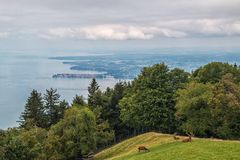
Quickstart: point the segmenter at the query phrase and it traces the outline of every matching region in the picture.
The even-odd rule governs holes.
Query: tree
[[[35,90],[34,89],[31,93],[30,97],[29,97],[25,106],[24,113],[23,111],[20,117],[20,126],[28,129],[34,126],[39,127],[45,127],[46,119],[45,115],[44,111],[45,112],[41,95],[41,93],[39,93]]]
[[[115,131],[115,135],[116,139],[123,137],[128,135],[131,129],[124,124],[120,118],[120,112],[119,101],[123,98],[124,94],[124,91],[128,88],[127,83],[120,82],[116,83],[113,89],[107,88],[105,92],[103,94],[105,104],[103,105],[102,114],[103,119],[108,121],[111,128]]]
[[[69,108],[68,101],[67,103],[64,99],[63,101],[60,101],[58,109],[58,115],[57,119],[59,120],[63,118],[64,116],[64,114],[65,110]]]
[[[222,77],[222,78],[219,83],[217,83],[215,88],[213,92],[214,94],[213,98],[210,103],[212,108],[211,112],[214,120],[213,127],[214,125],[214,131],[215,137],[231,139],[235,139],[240,138],[240,118],[239,120],[240,114],[240,88],[239,84],[234,83],[234,79],[232,74],[227,74]]]
[[[102,111],[100,107],[96,109],[95,108],[94,113],[96,117],[96,144],[97,148],[105,147],[106,146],[113,140],[114,136],[114,132],[109,125],[108,121],[101,118],[102,116]]]
[[[136,95],[131,95],[133,96],[127,96],[122,98],[124,99],[120,100],[119,104],[121,108],[120,113],[120,117],[124,124],[125,124],[129,127],[133,128],[135,131],[136,133],[136,130],[140,130],[142,126],[143,126],[142,121],[139,115],[141,111],[142,110],[138,110],[138,107],[135,105],[139,102],[136,99]]]
[[[80,128],[81,126],[81,131],[79,136],[81,137],[80,141],[81,145],[81,150],[82,154],[87,154],[92,151],[96,148],[96,123],[95,116],[91,110],[87,107],[85,107],[85,108],[81,110],[81,118],[82,122]]]
[[[5,131],[0,129],[0,157],[2,157],[2,160],[5,155],[5,150],[6,136],[6,132]]]
[[[191,82],[191,83],[187,85],[186,89],[179,90],[178,93],[177,103],[176,106],[177,110],[176,114],[178,121],[181,121],[180,125],[181,129],[185,132],[190,132],[197,136],[208,137],[214,137],[228,139],[236,139],[240,137],[240,119],[239,121],[240,113],[240,85],[235,83],[234,78],[232,74],[228,74],[223,76],[221,80],[218,83],[214,84],[207,83],[207,84]]]
[[[87,105],[85,101],[84,100],[83,96],[76,95],[73,100],[72,105],[73,106],[79,105],[77,106],[83,106]]]
[[[140,75],[132,82],[132,86],[127,92],[123,99],[120,101],[121,111],[121,117],[124,122],[130,126],[138,130],[141,129],[156,129],[163,132],[173,132],[175,129],[175,103],[174,96],[177,89],[182,88],[184,83],[188,81],[188,76],[189,74],[179,69],[169,70],[165,64],[156,64],[151,67],[147,67],[143,69]]]
[[[205,84],[193,82],[192,82],[187,85],[185,89],[182,89],[177,92],[177,98],[176,109],[177,109],[176,113],[176,117],[178,121],[180,129],[181,132],[181,130],[185,133],[191,133],[197,136],[204,137],[209,137],[213,136],[212,125],[213,119],[211,115],[211,111],[210,102],[213,96],[213,88],[214,86],[210,84]]]
[[[49,159],[53,158],[58,157],[62,159],[74,159],[81,158],[83,154],[87,154],[95,149],[96,143],[95,138],[96,140],[96,124],[95,117],[92,111],[91,111],[86,107],[79,110],[79,107],[73,106],[65,112],[64,118],[62,119],[56,124],[51,127],[48,138],[45,142],[43,148],[45,155],[40,156],[44,159]]]
[[[97,148],[99,148],[107,145],[114,137],[114,133],[112,129],[110,128],[108,120],[104,119],[104,114],[105,114],[103,110],[104,106],[108,103],[107,97],[105,96],[104,95],[99,88],[98,83],[97,85],[96,79],[93,79],[88,89],[89,94],[88,95],[88,105],[91,110],[92,110],[96,117],[97,131],[96,135],[97,143]]]
[[[97,101],[98,99],[97,97],[101,94],[99,88],[99,86],[95,78],[93,78],[91,82],[89,87],[88,88],[88,104],[90,108],[95,107],[99,105],[99,102]]]
[[[216,83],[220,81],[223,75],[226,75],[227,73],[231,73],[236,81],[236,82],[240,82],[240,69],[236,67],[233,66],[235,65],[231,65],[227,63],[217,62],[213,62],[201,67],[195,71],[192,75],[193,79],[197,81],[197,82],[204,83]]]
[[[46,94],[44,94],[45,109],[47,114],[48,120],[48,126],[51,126],[52,124],[56,124],[59,120],[62,114],[62,112],[59,112],[60,95],[57,93],[57,89],[53,89],[51,88],[50,90],[46,90]]]
[[[5,160],[10,160],[29,159],[36,159],[42,152],[42,144],[45,139],[47,135],[47,131],[44,129],[35,127],[31,129],[27,130],[12,128],[14,129],[9,129],[6,131],[4,147],[4,154],[2,158]]]

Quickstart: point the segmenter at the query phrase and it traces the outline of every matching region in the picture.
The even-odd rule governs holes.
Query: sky
[[[0,48],[2,51],[9,50],[16,51],[20,50],[24,51],[41,50],[76,50],[90,48],[104,49],[119,48],[147,48],[170,47],[239,47],[240,33],[240,0],[138,0],[0,0]]]

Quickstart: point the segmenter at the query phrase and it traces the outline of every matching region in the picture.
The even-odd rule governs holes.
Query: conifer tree
[[[97,102],[98,104],[97,100],[98,102],[97,97],[98,97],[97,94],[99,94],[100,90],[99,91],[99,86],[95,78],[93,78],[91,82],[89,87],[88,88],[88,104],[92,109],[92,107],[96,107],[96,105],[98,105]]]
[[[107,120],[103,119],[103,107],[105,104],[105,100],[103,94],[99,88],[99,86],[95,79],[94,78],[91,82],[89,87],[88,88],[88,93],[89,91],[88,98],[88,104],[89,108],[93,111],[96,117],[97,129],[96,137],[97,141],[97,148],[100,147],[107,145],[107,143],[113,139],[114,135],[114,133],[112,129],[111,129]]]
[[[73,106],[77,105],[78,106],[82,106],[86,105],[86,101],[85,103],[83,96],[76,95],[73,100],[72,105]]]
[[[38,93],[37,90],[33,90],[31,93],[30,97],[27,100],[27,104],[26,102],[25,108],[20,117],[20,126],[25,127],[23,128],[28,128],[32,126],[39,127],[43,127],[44,129],[46,120],[45,118],[43,102],[42,100],[41,93]]]
[[[63,118],[64,117],[64,113],[67,108],[69,108],[69,105],[67,101],[63,100],[64,101],[60,101],[58,111],[58,118],[57,119],[59,120]]]
[[[59,113],[60,96],[57,92],[57,89],[55,89],[51,88],[50,90],[46,90],[46,94],[44,94],[44,97],[45,107],[48,119],[48,126],[52,126],[50,125],[55,124],[59,121],[60,118],[58,117],[62,117],[59,115],[63,113]]]

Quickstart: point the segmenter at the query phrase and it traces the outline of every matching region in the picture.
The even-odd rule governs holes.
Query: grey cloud
[[[181,32],[165,28],[151,27],[152,26],[148,27],[127,25],[106,24],[108,25],[101,25],[84,27],[64,28],[55,28],[49,29],[47,33],[45,34],[41,34],[40,37],[49,39],[56,38],[69,38],[86,39],[97,40],[101,39],[106,40],[119,40],[138,39],[143,39],[141,40],[151,39],[155,37],[156,36],[172,38],[179,38],[184,37],[187,35],[183,32]]]
[[[111,40],[119,40],[136,39],[140,39],[144,40],[149,39],[161,37],[172,38],[179,38],[199,36],[209,37],[218,36],[240,36],[240,21],[236,20],[214,19],[181,19],[183,20],[162,21],[151,26],[130,25],[124,24],[126,25],[120,24],[108,24],[91,26],[83,27],[69,27],[53,28],[49,29],[45,34],[41,34],[41,37],[49,39],[56,38],[64,38],[85,39],[100,40],[98,39]]]
[[[50,39],[63,38],[104,40],[116,40],[139,39],[145,40],[159,38],[176,38],[206,36],[240,36],[239,30],[240,12],[240,0],[204,0],[200,1],[188,0],[6,0],[0,0],[0,32],[11,32],[11,35],[25,37],[38,37]]]
[[[236,19],[231,20],[227,19],[182,19],[180,20],[175,20],[163,22],[159,22],[158,25],[166,27],[173,29],[177,29],[188,33],[193,36],[195,35],[206,36],[239,36],[240,34],[240,20],[234,20]]]

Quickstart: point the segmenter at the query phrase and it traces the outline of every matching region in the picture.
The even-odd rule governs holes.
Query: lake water
[[[68,55],[70,54],[60,55],[56,53],[52,54],[45,54],[47,56],[38,56],[43,54],[38,54],[0,53],[0,128],[4,129],[8,127],[18,126],[16,122],[19,118],[21,112],[23,111],[26,100],[32,90],[36,88],[39,92],[44,93],[46,89],[52,88],[56,88],[60,94],[62,99],[64,99],[70,102],[76,94],[83,95],[86,99],[87,95],[87,88],[91,80],[92,79],[56,79],[52,78],[53,75],[59,73],[95,73],[97,68],[104,71],[105,71],[106,67],[108,72],[109,68],[112,73],[117,72],[121,73],[120,76],[132,74],[136,75],[140,72],[140,68],[153,64],[163,62],[167,63],[171,68],[178,67],[182,68],[188,71],[195,69],[200,66],[213,61],[219,61],[240,64],[240,52],[236,51],[206,51],[202,51],[203,54],[199,54],[200,50],[190,51],[184,51],[184,55],[182,50],[175,50],[171,53],[167,50],[162,50],[158,51],[153,50],[149,55],[147,51],[139,51],[139,54],[121,53],[117,53],[113,55],[109,54],[109,56],[96,56],[78,57],[82,54],[74,54],[74,58]],[[107,86],[111,87],[120,80],[113,78],[109,78],[105,79],[97,79],[101,89],[105,89]],[[80,70],[83,68],[86,68],[90,70]],[[56,57],[50,60],[49,57]],[[161,54],[163,53],[170,53],[168,54]],[[73,67],[72,70],[69,68]]]
[[[16,122],[24,108],[26,100],[30,93],[33,89],[37,89],[39,92],[44,93],[46,89],[53,88],[57,88],[61,96],[61,99],[65,99],[70,102],[75,94],[84,95],[86,98],[87,92],[87,88],[91,80],[92,79],[53,79],[52,75],[56,73],[90,73],[87,71],[75,71],[69,70],[70,66],[62,64],[62,62],[55,60],[51,60],[47,57],[17,55],[11,54],[0,54],[0,128],[4,129],[8,127],[16,126],[18,124]],[[108,86],[110,87],[114,85],[118,80],[111,78],[107,79],[98,79],[98,82],[101,88],[104,89]]]

